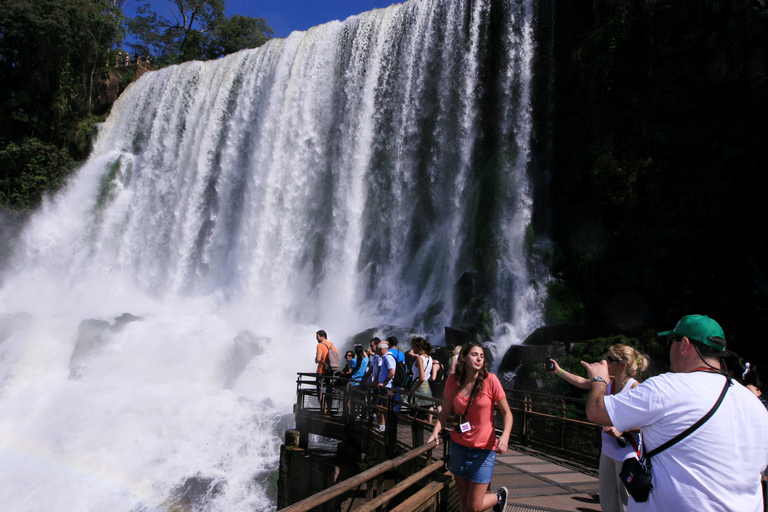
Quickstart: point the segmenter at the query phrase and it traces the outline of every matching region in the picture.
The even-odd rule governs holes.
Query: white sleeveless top
[[[618,461],[622,461],[632,456],[636,457],[637,453],[631,443],[628,442],[626,447],[622,448],[614,437],[602,432],[602,453],[614,460]],[[625,394],[631,389],[636,380],[630,377],[623,388],[619,392],[619,394]],[[631,434],[642,454],[641,439],[639,433]],[[607,390],[607,394],[611,395],[613,391],[614,380],[608,384]]]
[[[429,380],[431,375],[432,365],[432,358],[423,354],[418,356],[422,359],[423,366],[424,368],[425,382]],[[418,367],[418,362],[417,361],[412,365],[413,381],[416,382],[420,377]]]

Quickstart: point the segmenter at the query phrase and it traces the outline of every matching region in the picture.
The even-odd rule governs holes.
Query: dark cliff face
[[[765,137],[768,114],[768,13],[761,4],[747,1],[553,1],[539,18],[547,18],[552,41],[539,37],[539,49],[550,43],[550,56],[539,57],[538,134],[552,144],[539,143],[537,162],[547,162],[537,178],[535,226],[536,234],[549,233],[555,244],[550,270],[557,281],[551,285],[547,309],[549,323],[572,321],[613,325],[619,331],[649,326],[668,329],[682,314],[705,313],[723,323],[731,347],[749,357],[768,358],[768,262]]]

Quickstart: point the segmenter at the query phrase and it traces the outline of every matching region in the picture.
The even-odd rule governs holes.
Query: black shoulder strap
[[[679,434],[662,445],[649,452],[645,453],[645,443],[643,447],[644,457],[647,459],[667,449],[682,440],[696,430],[708,420],[720,406],[731,384],[731,378],[726,376],[726,381],[718,400],[709,412],[683,432]]]

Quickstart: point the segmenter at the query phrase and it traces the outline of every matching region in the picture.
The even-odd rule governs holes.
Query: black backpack
[[[434,385],[439,385],[443,384],[446,378],[446,373],[444,365],[435,358],[432,365],[437,364],[439,365],[436,376],[434,380],[430,378],[428,379],[431,386]]]
[[[413,375],[411,369],[407,367],[406,363],[398,361],[393,354],[386,354],[393,357],[396,363],[395,368],[395,374],[392,381],[394,386],[400,388],[408,388],[412,384],[413,380]]]

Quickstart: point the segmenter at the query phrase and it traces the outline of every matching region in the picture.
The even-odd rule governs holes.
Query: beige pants
[[[623,461],[617,461],[601,453],[599,468],[599,490],[600,504],[603,512],[625,512],[629,494],[619,476],[622,467]]]

